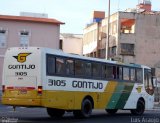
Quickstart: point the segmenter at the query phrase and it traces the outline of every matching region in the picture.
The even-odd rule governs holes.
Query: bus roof
[[[40,50],[45,53],[48,54],[54,54],[58,56],[60,56],[74,58],[85,60],[100,62],[114,64],[126,66],[131,67],[143,68],[147,68],[150,69],[150,68],[144,65],[137,64],[133,63],[127,64],[122,62],[110,60],[98,58],[88,57],[84,56],[71,53],[66,53],[59,49],[54,49],[43,47],[12,47],[7,49],[10,50],[13,52],[19,50],[24,50],[22,49],[26,50],[30,50],[35,51],[33,50],[37,51],[35,50]]]

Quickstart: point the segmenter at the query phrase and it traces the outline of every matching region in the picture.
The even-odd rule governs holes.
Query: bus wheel
[[[108,114],[113,115],[119,110],[117,109],[105,109]]]
[[[47,107],[47,112],[50,117],[55,118],[60,118],[64,115],[65,111],[65,110],[60,109],[48,108]]]
[[[81,106],[81,110],[74,110],[73,113],[76,118],[86,118],[90,117],[90,116],[92,112],[92,106],[93,108],[91,101],[88,99],[84,99]]]
[[[131,109],[131,113],[134,115],[142,115],[144,113],[145,107],[145,103],[141,100],[140,99],[137,103],[137,108],[135,109]]]

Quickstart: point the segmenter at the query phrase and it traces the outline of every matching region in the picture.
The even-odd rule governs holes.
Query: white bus
[[[119,62],[102,59],[92,58],[71,54],[67,54],[59,50],[45,48],[31,47],[25,48],[9,48],[6,53],[4,59],[3,80],[2,85],[3,91],[2,100],[2,104],[7,105],[15,106],[36,107],[46,107],[48,114],[52,117],[62,117],[66,111],[72,111],[75,117],[89,117],[91,114],[93,109],[105,109],[109,114],[113,114],[117,112],[117,110],[130,110],[132,114],[142,115],[146,109],[150,109],[153,108],[154,102],[154,89],[152,77],[150,68],[144,65],[119,63]]]

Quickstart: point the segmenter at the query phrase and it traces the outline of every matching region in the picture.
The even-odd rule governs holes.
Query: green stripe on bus
[[[121,96],[121,90],[123,90],[125,86],[124,85],[123,83],[118,83],[118,84],[114,92],[113,93],[113,94],[107,106],[106,105],[106,109],[115,109],[116,105],[119,100],[119,99]]]
[[[109,103],[112,96],[115,91],[116,88],[118,84],[118,82],[114,81],[109,81],[105,90],[105,94],[104,92],[105,96],[103,98],[103,102],[105,103],[100,103],[106,107],[107,104],[108,106],[108,102]]]
[[[133,88],[134,84],[126,84],[124,88],[124,90],[123,90],[118,102],[117,103],[115,107],[117,109],[123,109],[130,95]]]

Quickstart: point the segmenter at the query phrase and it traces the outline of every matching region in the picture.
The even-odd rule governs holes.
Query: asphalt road
[[[94,110],[91,117],[90,118],[82,119],[78,119],[74,118],[72,113],[70,112],[65,114],[63,118],[59,119],[53,119],[49,117],[47,113],[45,108],[28,108],[20,107],[16,108],[16,110],[15,112],[11,106],[6,106],[0,105],[0,122],[4,123],[21,122],[26,122],[24,123],[33,122],[41,122],[46,123],[50,122],[55,123],[59,122],[60,123],[160,123],[160,109],[156,109],[148,111],[145,111],[144,115],[140,116],[132,116],[130,113],[130,111],[118,111],[116,115],[109,115],[103,110]]]

